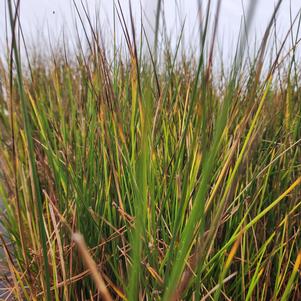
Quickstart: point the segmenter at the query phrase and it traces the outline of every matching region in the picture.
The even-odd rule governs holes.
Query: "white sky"
[[[23,29],[28,40],[37,40],[38,36],[47,36],[48,30],[51,34],[52,38],[59,40],[62,34],[62,29],[71,37],[74,33],[74,21],[76,13],[71,0],[21,0],[21,19]],[[194,47],[197,40],[198,20],[197,16],[198,10],[197,0],[164,0],[164,9],[168,30],[173,38],[176,38],[180,31],[183,20],[185,20],[185,46],[194,45]],[[237,38],[243,10],[242,11],[243,3],[246,11],[249,2],[254,0],[223,0],[222,5],[219,32],[219,42],[226,52],[234,46]],[[104,37],[108,43],[112,42],[113,6],[114,0],[82,0],[87,3],[91,12],[95,12],[95,8],[99,10],[102,29]],[[252,31],[260,38],[261,37],[273,11],[275,0],[258,0]],[[301,0],[284,0],[278,18],[278,37],[281,39],[289,27],[290,23],[290,5],[294,17],[301,7]],[[156,0],[131,0],[135,18],[139,21],[141,16],[140,3],[142,2],[143,10],[146,10],[147,17],[151,19],[153,15],[151,12],[156,5]],[[0,0],[0,41],[2,46],[5,39],[5,4],[8,0]],[[128,19],[128,0],[120,0],[120,1]],[[122,35],[118,19],[117,20],[117,33],[122,41]],[[80,6],[80,0],[75,0],[78,5]],[[215,5],[217,0],[212,0]],[[151,32],[148,27],[148,35]],[[201,0],[206,4],[208,1]]]

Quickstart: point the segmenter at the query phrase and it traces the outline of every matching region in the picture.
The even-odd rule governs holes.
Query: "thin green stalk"
[[[45,228],[43,220],[43,204],[36,164],[34,150],[32,131],[29,116],[23,84],[21,64],[20,60],[19,53],[16,41],[16,34],[14,26],[14,18],[13,13],[12,4],[11,0],[8,1],[10,21],[11,25],[12,39],[12,44],[16,67],[17,71],[17,75],[18,89],[20,97],[26,137],[28,146],[30,167],[32,176],[32,180],[34,184],[34,193],[37,199],[38,211],[38,218],[39,228],[41,239],[45,273],[46,298],[50,301],[51,300],[50,287],[50,275],[49,270],[47,249],[46,234]],[[17,18],[20,1],[18,1],[15,14],[15,18]]]

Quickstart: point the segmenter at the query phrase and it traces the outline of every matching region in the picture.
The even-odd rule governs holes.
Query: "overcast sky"
[[[49,31],[52,38],[60,39],[63,31],[71,36],[74,35],[74,22],[76,15],[72,0],[21,0],[21,13],[22,27],[28,40],[35,40],[40,35],[47,36]],[[197,14],[198,10],[197,0],[164,0],[164,9],[167,27],[172,37],[176,37],[180,31],[181,25],[185,20],[185,45],[194,44],[197,36],[198,22]],[[247,11],[249,1],[256,2],[255,0],[223,0],[222,3],[219,33],[219,41],[223,48],[232,48],[238,35],[239,27],[243,13],[243,5]],[[113,20],[113,6],[114,0],[82,0],[87,2],[92,15],[97,9],[100,14],[100,21],[104,38],[108,41],[112,40]],[[275,0],[258,0],[255,16],[253,23],[252,33],[260,38],[271,15],[275,4]],[[301,7],[301,0],[284,0],[279,13],[278,22],[278,35],[280,39],[290,26],[290,6],[294,17]],[[156,0],[131,0],[135,19],[139,22],[141,15],[140,3],[142,6],[143,18],[147,17],[151,23],[154,15],[153,11],[156,5]],[[0,10],[0,40],[2,44],[5,37],[5,24],[4,11],[6,0],[0,0],[1,5]],[[120,0],[126,16],[128,16],[128,0]],[[117,20],[117,31],[122,41],[122,36],[118,19]],[[150,27],[147,26],[148,35],[151,35]],[[75,0],[78,5],[80,6],[80,0]],[[209,2],[203,0],[202,3]],[[214,4],[218,0],[213,0]]]

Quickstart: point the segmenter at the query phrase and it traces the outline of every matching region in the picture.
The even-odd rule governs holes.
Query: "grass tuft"
[[[277,14],[282,1],[277,2],[257,53],[251,58],[248,37],[255,7],[249,6],[233,62],[219,65],[216,51],[221,0],[214,11],[210,0],[200,19],[200,45],[197,58],[180,53],[179,48],[184,35],[184,24],[174,49],[170,46],[168,34],[164,33],[164,1],[158,1],[154,50],[141,27],[139,37],[130,5],[130,23],[126,20],[121,2],[115,2],[114,10],[123,30],[128,56],[114,39],[114,54],[104,45],[84,3],[79,6],[74,0],[74,8],[82,25],[86,41],[79,39],[78,48],[68,53],[68,43],[63,41],[61,50],[52,48],[50,57],[38,49],[36,54],[22,53],[19,35],[23,37],[19,16],[20,1],[7,1],[11,41],[6,61],[0,61],[0,212],[1,216],[0,251],[0,299],[9,300],[244,300],[301,300],[300,278],[301,152],[301,77],[298,59],[300,16],[290,16],[292,25],[279,47],[271,41],[277,34]],[[149,52],[144,59],[143,48]]]

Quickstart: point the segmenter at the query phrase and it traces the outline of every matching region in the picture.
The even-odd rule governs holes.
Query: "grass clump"
[[[2,232],[0,236],[4,271],[1,281],[3,299],[28,300],[296,300],[301,299],[300,283],[300,226],[301,184],[300,121],[301,103],[300,76],[296,54],[300,23],[297,17],[294,22],[298,33],[289,32],[284,42],[292,40],[288,53],[281,46],[269,66],[266,61],[266,49],[279,6],[277,6],[257,54],[254,58],[244,59],[245,36],[241,40],[232,67],[228,73],[215,71],[214,34],[218,25],[219,5],[216,11],[212,37],[208,36],[210,5],[205,18],[199,60],[178,57],[178,46],[174,52],[166,44],[163,55],[142,60],[136,39],[134,25],[125,23],[120,5],[115,8],[123,26],[129,54],[128,60],[116,49],[111,63],[96,31],[91,27],[87,53],[81,49],[72,55],[57,50],[46,61],[38,57],[28,58],[28,66],[21,65],[19,45],[16,38],[18,5],[14,8],[8,0],[12,38],[11,51],[6,65],[1,61],[0,125],[1,129],[0,165],[0,197],[4,205],[1,215]]]

